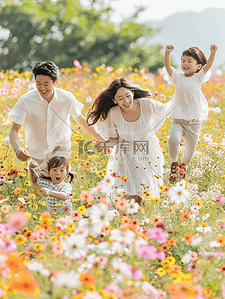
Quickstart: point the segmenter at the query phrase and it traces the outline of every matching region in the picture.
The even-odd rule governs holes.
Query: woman
[[[87,116],[87,122],[91,125],[95,125],[99,119],[100,123],[98,129],[99,133],[110,138],[105,142],[97,141],[96,148],[102,152],[106,147],[113,147],[113,149],[107,167],[107,175],[112,174],[115,178],[114,187],[123,188],[131,198],[135,198],[136,202],[140,202],[143,195],[143,191],[150,191],[153,197],[157,197],[159,193],[158,185],[162,185],[164,159],[162,151],[159,145],[159,141],[155,135],[156,131],[163,125],[165,119],[169,114],[171,103],[164,104],[148,98],[151,95],[149,89],[143,89],[137,85],[133,85],[125,79],[121,78],[112,81],[110,85],[104,90],[100,94],[95,100]]]

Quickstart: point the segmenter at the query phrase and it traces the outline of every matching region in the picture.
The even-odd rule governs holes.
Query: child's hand
[[[51,191],[52,190],[50,190],[46,188],[41,188],[40,190],[41,194],[45,196],[46,197],[48,197]]]
[[[169,53],[173,51],[174,50],[174,46],[172,45],[166,45],[165,51]]]
[[[218,48],[219,47],[214,44],[212,44],[210,48],[210,51],[214,53],[217,51]]]

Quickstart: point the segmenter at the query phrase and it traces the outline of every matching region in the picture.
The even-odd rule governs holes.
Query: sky
[[[112,6],[117,12],[116,16],[113,19],[113,21],[118,22],[127,17],[131,15],[135,11],[135,7],[142,5],[146,7],[145,11],[141,13],[140,17],[142,22],[149,21],[153,21],[160,20],[164,19],[169,16],[179,12],[193,11],[198,12],[202,11],[208,8],[225,8],[225,0],[137,0],[117,0],[115,1],[110,1]],[[83,0],[80,2],[87,1]]]

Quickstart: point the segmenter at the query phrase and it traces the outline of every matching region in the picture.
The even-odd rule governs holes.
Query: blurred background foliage
[[[80,63],[87,62],[92,69],[103,64],[117,68],[122,64],[136,68],[146,67],[153,73],[163,66],[163,55],[159,52],[163,47],[159,45],[147,46],[146,41],[158,32],[160,29],[152,29],[146,24],[139,24],[135,22],[138,15],[143,11],[144,7],[139,7],[134,15],[118,24],[113,23],[110,18],[113,13],[112,9],[109,5],[110,0],[89,0],[89,7],[81,5],[80,0],[1,0],[0,15],[0,69],[18,69],[20,72],[30,70],[36,61],[52,60],[61,68],[66,68],[73,67],[73,61],[77,59]]]

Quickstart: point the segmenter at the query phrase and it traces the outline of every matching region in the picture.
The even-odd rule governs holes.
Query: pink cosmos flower
[[[157,240],[157,242],[161,244],[164,243],[165,243],[169,236],[169,234],[163,231],[164,230],[160,227],[156,227],[152,229],[148,229],[147,231],[149,235],[149,239],[152,240]]]
[[[195,252],[191,252],[190,257],[192,261],[196,261],[198,258],[198,254]]]
[[[135,250],[140,258],[146,259],[153,260],[157,259],[157,250],[154,246],[148,245],[142,245],[138,247]]]
[[[130,265],[128,265],[129,268],[132,274],[133,279],[136,280],[142,280],[140,279],[144,276],[142,272],[141,271],[134,268]]]
[[[92,202],[94,198],[89,191],[82,191],[80,195],[80,199],[83,201],[85,201]]]
[[[24,212],[20,211],[16,211],[14,212],[7,217],[7,223],[12,225],[16,228],[15,229],[19,230],[25,227],[26,227],[29,222],[29,219],[26,217]]]
[[[120,290],[120,287],[113,283],[111,283],[105,287],[104,290],[106,293],[111,293],[115,295],[116,296],[118,296],[120,292],[121,288]]]

